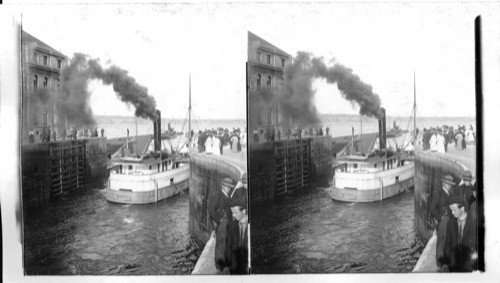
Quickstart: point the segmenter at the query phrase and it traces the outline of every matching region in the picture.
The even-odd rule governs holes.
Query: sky
[[[99,59],[105,64],[114,64],[125,69],[154,96],[164,118],[185,118],[187,114],[190,72],[192,77],[192,100],[194,119],[246,119],[245,77],[244,63],[247,59],[247,31],[251,31],[292,55],[300,51],[307,51],[324,58],[327,63],[332,59],[350,68],[379,95],[389,116],[410,116],[413,104],[413,75],[415,71],[418,114],[422,116],[475,116],[474,75],[474,19],[479,13],[486,17],[500,15],[498,5],[489,3],[419,3],[326,3],[308,4],[280,3],[190,4],[99,5],[41,5],[23,9],[23,29],[70,57],[76,51]],[[121,115],[132,116],[134,109],[119,101],[110,87],[95,81],[90,84],[92,110],[96,115]],[[334,85],[329,85],[324,81],[318,80],[313,83],[316,89],[315,104],[321,114],[357,114],[358,108],[343,99]]]

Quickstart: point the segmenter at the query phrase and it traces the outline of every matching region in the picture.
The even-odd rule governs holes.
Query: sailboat
[[[153,122],[154,134],[147,143],[144,152],[133,156],[127,156],[114,160],[106,191],[106,197],[109,202],[133,204],[137,204],[154,203],[167,198],[181,193],[189,188],[189,163],[185,155],[175,151],[172,145],[170,135],[163,135],[161,131],[161,112],[156,110],[156,120]],[[189,90],[189,133],[191,130],[191,84]]]
[[[383,200],[397,195],[405,191],[414,186],[415,165],[413,160],[408,152],[397,148],[395,150],[387,147],[389,139],[393,139],[393,144],[397,144],[395,135],[387,135],[386,130],[386,122],[385,109],[382,108],[379,126],[378,140],[375,141],[368,153],[351,153],[343,157],[337,158],[337,165],[335,169],[333,183],[330,193],[332,199],[339,201],[352,202],[370,202]],[[414,85],[414,111],[416,114],[416,99],[415,82]],[[416,125],[414,120],[414,129],[413,134],[415,140],[416,134]],[[354,149],[354,138],[352,147]]]

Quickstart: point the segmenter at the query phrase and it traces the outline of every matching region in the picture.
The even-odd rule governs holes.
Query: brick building
[[[280,109],[278,101],[278,97],[283,86],[283,79],[285,67],[292,63],[292,56],[258,36],[248,31],[248,73],[249,95],[255,95],[255,92],[263,88],[268,88],[272,95],[272,99],[265,106],[256,108],[249,107],[249,134],[256,128],[265,128],[269,126],[274,126],[289,127],[289,118],[285,117],[280,113]],[[252,101],[251,96],[248,101]]]
[[[21,43],[22,81],[22,119],[21,140],[23,144],[28,143],[29,130],[40,130],[46,127],[57,130],[59,135],[66,126],[66,119],[60,110],[60,106],[57,99],[62,90],[60,81],[61,71],[68,63],[68,58],[63,54],[26,32],[22,31]]]

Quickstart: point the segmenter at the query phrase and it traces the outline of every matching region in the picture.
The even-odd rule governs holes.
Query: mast
[[[189,114],[188,131],[189,138],[188,145],[188,152],[191,147],[191,138],[192,140],[191,131],[191,110],[192,112],[191,103],[191,73],[189,73],[189,110],[188,108]]]
[[[414,145],[416,145],[416,143],[415,142],[417,137],[416,136],[416,86],[415,69],[414,72],[414,104],[413,108],[414,118],[413,116],[414,123],[414,127],[413,131],[414,135]]]
[[[360,119],[360,137],[361,145],[363,144],[363,131],[362,116]],[[362,145],[360,148],[361,154],[363,154],[363,150]]]

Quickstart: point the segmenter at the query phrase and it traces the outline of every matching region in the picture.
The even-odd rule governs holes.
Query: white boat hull
[[[414,163],[407,164],[409,165],[375,173],[336,173],[334,180],[334,184],[331,189],[331,198],[338,201],[353,202],[371,202],[386,199],[397,195],[409,189],[414,186]]]
[[[179,168],[163,172],[147,175],[136,175],[110,174],[109,184],[106,193],[107,200],[111,202],[119,203],[138,204],[153,203],[181,193],[189,188],[189,164]]]

